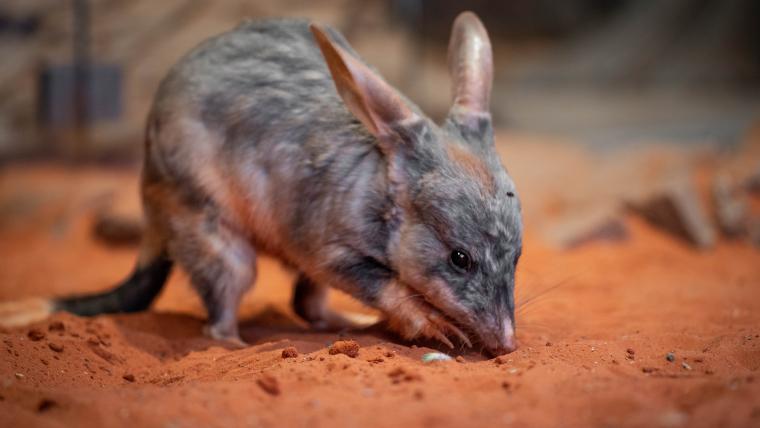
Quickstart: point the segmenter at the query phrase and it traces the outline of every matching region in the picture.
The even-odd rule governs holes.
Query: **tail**
[[[147,261],[138,263],[132,274],[128,278],[111,290],[100,293],[62,298],[44,299],[30,299],[12,302],[0,303],[0,326],[7,327],[16,327],[39,321],[58,311],[64,311],[83,316],[91,316],[108,313],[126,313],[146,310],[159,294],[163,287],[171,270],[173,263],[165,254],[165,252]]]
[[[52,311],[64,311],[83,316],[92,316],[107,313],[128,313],[146,310],[159,294],[167,279],[173,265],[172,261],[162,254],[146,264],[137,266],[131,275],[124,281],[113,289],[102,293],[55,299],[52,302]]]

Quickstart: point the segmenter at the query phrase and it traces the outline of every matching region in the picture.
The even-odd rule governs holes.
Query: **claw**
[[[462,332],[459,328],[452,324],[449,324],[448,327],[452,333],[453,332],[464,344],[466,344],[468,348],[472,348],[472,344],[468,337]]]
[[[440,341],[445,344],[451,349],[455,348],[454,347],[453,343],[439,330],[433,330],[431,334],[434,337]]]
[[[470,348],[472,347],[472,344],[468,337],[457,327],[441,316],[437,314],[433,317],[430,317],[431,320],[441,327],[456,335],[460,340]]]

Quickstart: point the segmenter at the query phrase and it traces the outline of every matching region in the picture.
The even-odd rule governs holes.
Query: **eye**
[[[454,267],[460,270],[465,271],[470,271],[472,264],[471,258],[467,252],[461,249],[456,249],[451,252],[450,257],[450,261]]]

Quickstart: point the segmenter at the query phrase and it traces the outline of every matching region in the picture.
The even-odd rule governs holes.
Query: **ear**
[[[311,23],[310,28],[327,64],[339,94],[351,113],[375,136],[379,138],[386,136],[390,133],[392,125],[409,120],[417,119],[418,115],[411,109],[392,87],[366,65],[354,57],[332,41],[325,30],[317,25]]]
[[[491,44],[485,28],[477,16],[471,12],[462,12],[454,22],[448,49],[448,61],[449,69],[452,80],[453,105],[449,115],[454,119],[465,124],[475,124],[480,118],[490,118],[490,98],[493,76],[493,65]]]

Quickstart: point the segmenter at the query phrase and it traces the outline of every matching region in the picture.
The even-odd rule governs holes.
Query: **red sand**
[[[460,360],[423,365],[419,358],[431,348],[404,344],[378,329],[341,335],[310,332],[288,309],[291,276],[271,260],[262,260],[257,288],[247,297],[241,314],[242,336],[253,346],[231,350],[201,335],[203,310],[181,274],[176,274],[151,312],[85,319],[63,314],[26,328],[0,332],[0,426],[358,426],[362,427],[401,426],[760,426],[760,252],[742,243],[722,243],[712,252],[698,252],[630,218],[631,237],[626,243],[589,245],[567,253],[548,249],[529,227],[519,273],[518,304],[559,283],[563,285],[521,306],[517,318],[519,350],[494,361],[472,351],[457,352]],[[90,239],[91,214],[117,189],[116,201],[132,205],[136,179],[134,172],[73,171],[59,168],[20,168],[3,170],[0,185],[0,300],[102,289],[117,281],[131,269],[135,248],[110,249]],[[327,347],[337,339],[353,339],[361,345],[358,358],[329,354]],[[362,310],[354,301],[336,294],[333,304],[340,309]],[[295,346],[300,356],[282,359],[282,349]],[[670,351],[676,357],[672,363],[665,359]]]

